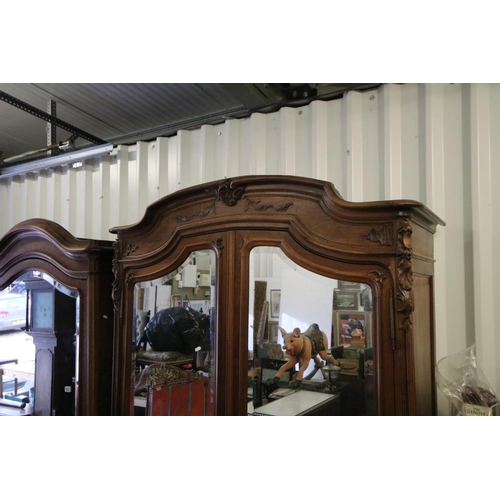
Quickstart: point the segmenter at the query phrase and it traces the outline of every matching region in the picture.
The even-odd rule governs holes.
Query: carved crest
[[[215,191],[216,199],[218,201],[222,201],[228,206],[235,206],[242,197],[244,192],[244,187],[240,187],[236,188],[233,183],[232,179],[228,179],[221,183]]]
[[[217,202],[221,201],[228,206],[235,206],[242,197],[244,192],[244,187],[235,187],[231,179],[228,179],[223,182],[215,189],[211,190],[215,194],[215,199],[211,205],[207,209],[199,211],[191,215],[185,216],[178,216],[177,219],[182,222],[188,222],[196,217],[204,217],[211,213],[216,213],[216,206]],[[210,190],[206,191],[210,193]]]

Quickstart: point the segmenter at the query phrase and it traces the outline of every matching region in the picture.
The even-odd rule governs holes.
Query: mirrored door
[[[373,353],[371,289],[367,284],[348,282],[316,274],[296,264],[277,247],[256,247],[250,253],[250,276],[248,334],[248,415],[373,415]]]
[[[216,315],[215,286],[216,268],[215,253],[211,250],[194,251],[175,271],[156,279],[137,283],[134,290],[134,316],[132,338],[133,349],[132,370],[133,375],[132,386],[135,416],[189,416],[214,415],[215,367],[214,337],[216,328]]]

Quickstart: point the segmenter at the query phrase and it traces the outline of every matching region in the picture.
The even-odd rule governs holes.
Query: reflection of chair
[[[262,376],[262,380],[265,381],[274,377],[281,366],[288,361],[283,359],[277,359],[263,358],[259,361],[261,362]],[[292,377],[296,372],[295,368],[291,368],[285,372],[281,378],[281,381],[288,382],[292,380]]]

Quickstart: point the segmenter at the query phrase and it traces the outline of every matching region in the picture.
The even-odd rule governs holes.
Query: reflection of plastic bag
[[[196,348],[200,346],[202,350],[209,350],[210,346],[209,335],[209,327],[210,321],[209,316],[187,307],[174,307],[163,309],[153,316],[144,329],[145,334],[153,350],[158,351],[177,351],[186,354],[194,353]]]
[[[477,361],[475,353],[475,344],[463,350],[440,360],[437,364],[436,370],[437,386],[449,400],[458,411],[460,415],[464,414],[475,415],[497,415],[500,404],[493,390],[490,386],[481,370],[477,365]]]

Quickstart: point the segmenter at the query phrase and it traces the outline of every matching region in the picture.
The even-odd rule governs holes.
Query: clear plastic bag
[[[437,363],[436,370],[437,387],[448,399],[456,409],[459,415],[479,415],[483,416],[499,415],[500,405],[496,395],[486,379],[482,371],[477,365],[475,344],[453,355],[443,358]]]

